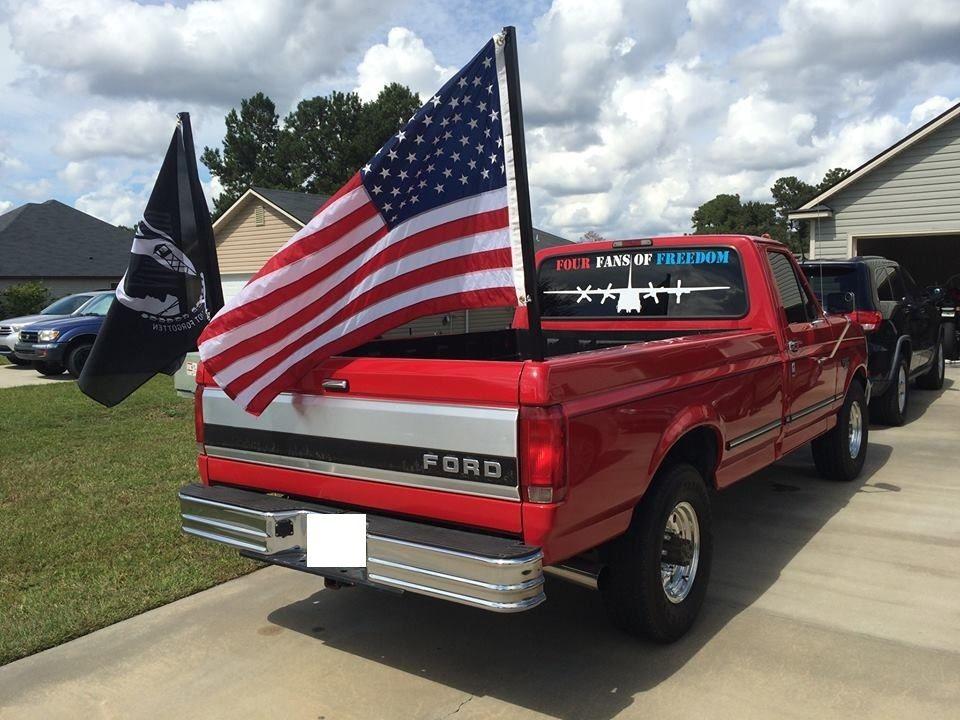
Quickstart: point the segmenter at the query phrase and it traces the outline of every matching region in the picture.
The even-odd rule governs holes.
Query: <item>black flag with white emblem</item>
[[[116,290],[116,296],[81,373],[78,384],[82,392],[105,406],[115,406],[158,372],[174,373],[185,353],[195,348],[198,336],[210,319],[223,305],[221,286],[211,221],[200,183],[188,113],[179,113],[178,123],[141,221],[136,226],[128,267]]]

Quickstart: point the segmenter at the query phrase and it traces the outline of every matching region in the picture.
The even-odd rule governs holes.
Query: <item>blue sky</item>
[[[535,224],[573,238],[590,229],[615,237],[688,230],[691,210],[718,192],[739,192],[743,198],[765,199],[774,178],[791,173],[813,182],[832,166],[854,167],[960,99],[960,19],[955,0],[785,0],[745,3],[735,0],[548,2],[516,2],[329,0],[322,2],[235,0],[139,4],[130,0],[0,0],[0,213],[24,203],[56,198],[113,223],[133,224],[139,217],[179,110],[192,112],[198,148],[221,141],[225,111],[259,89],[274,98],[282,117],[299,99],[339,88],[371,96],[385,83],[399,80],[428,95],[504,23],[517,25]],[[218,193],[218,183],[200,166],[209,193]]]

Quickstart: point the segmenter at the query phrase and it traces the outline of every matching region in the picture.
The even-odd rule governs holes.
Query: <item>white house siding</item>
[[[825,202],[833,211],[833,217],[810,221],[813,251],[817,258],[846,258],[856,251],[854,239],[858,237],[880,236],[943,235],[960,232],[960,118],[942,127],[878,167]]]

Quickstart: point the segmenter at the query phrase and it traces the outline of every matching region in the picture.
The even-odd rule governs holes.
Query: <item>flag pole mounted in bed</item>
[[[516,32],[514,26],[506,26],[500,36],[505,45],[504,50],[506,78],[510,116],[510,129],[511,133],[521,248],[523,257],[524,281],[526,292],[526,308],[529,332],[528,354],[532,360],[543,360],[545,350],[541,324],[537,286],[537,270],[535,260],[536,251],[533,231],[526,158]]]

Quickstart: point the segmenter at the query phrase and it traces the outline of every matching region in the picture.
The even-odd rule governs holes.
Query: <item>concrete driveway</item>
[[[44,376],[31,366],[21,366],[10,364],[2,364],[0,368],[0,389],[30,385],[41,385],[72,381],[71,377],[65,373],[58,376]]]
[[[909,425],[899,429],[873,428],[867,468],[857,483],[836,484],[816,479],[806,450],[717,497],[716,563],[704,612],[691,634],[673,646],[656,646],[625,637],[608,627],[596,594],[555,581],[547,586],[548,603],[524,615],[498,616],[415,596],[397,596],[360,589],[325,591],[311,576],[269,568],[0,669],[0,718],[270,718],[328,720],[336,718],[651,718],[960,718],[960,478],[957,468],[960,368],[950,368],[946,387],[939,393],[915,391]]]

